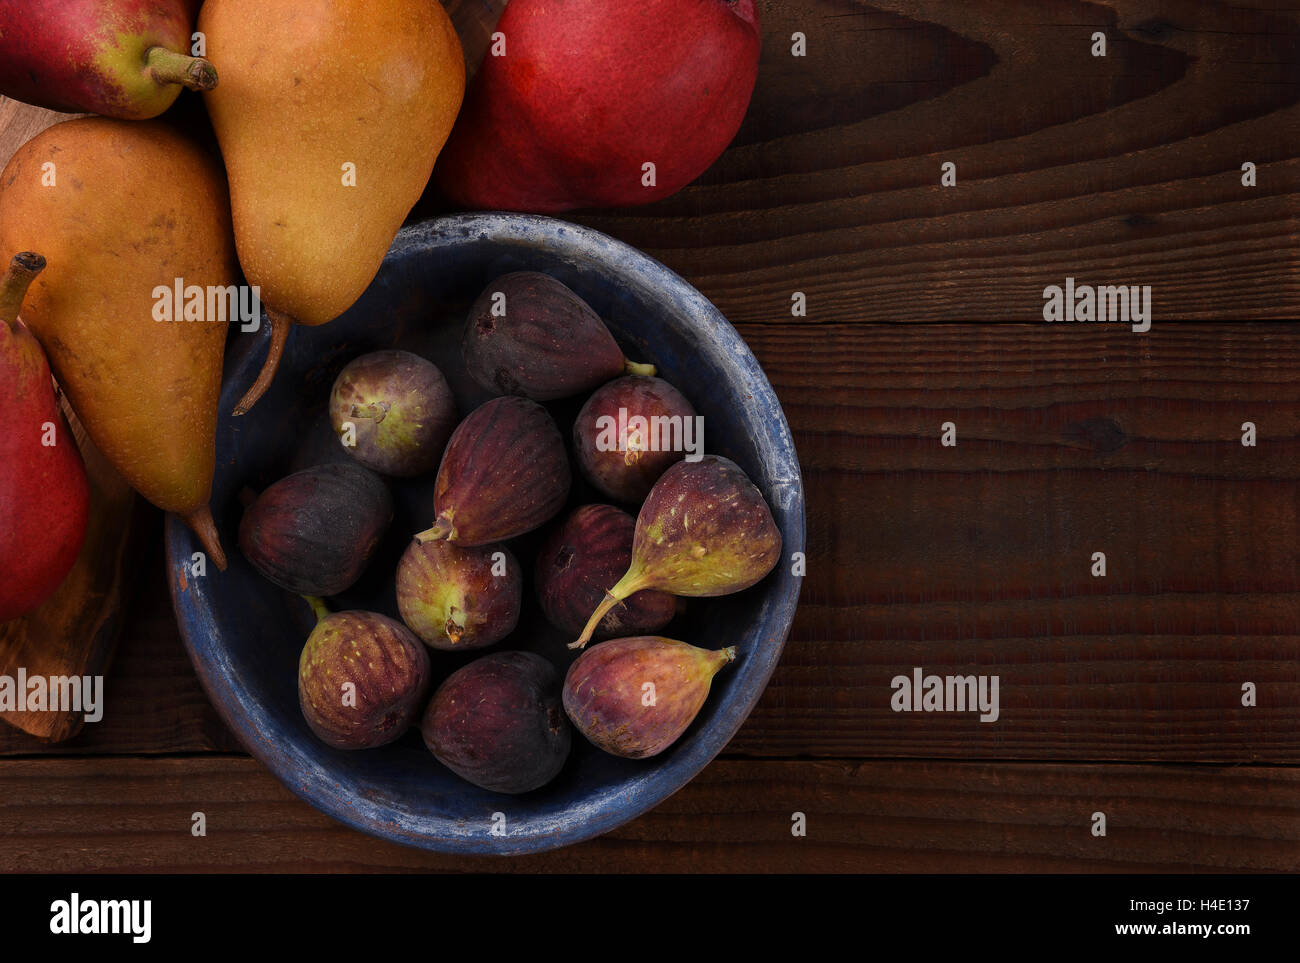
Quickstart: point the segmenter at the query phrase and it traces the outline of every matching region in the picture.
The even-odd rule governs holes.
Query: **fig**
[[[471,307],[462,335],[462,353],[470,376],[485,388],[506,395],[520,395],[542,402],[582,393],[625,373],[654,375],[655,367],[628,361],[599,315],[581,298],[561,282],[543,273],[527,271],[506,274],[489,284]]]
[[[499,545],[466,548],[441,540],[424,543],[412,542],[399,563],[396,580],[397,604],[403,620],[429,647],[447,650],[470,650],[493,645],[514,630],[519,618],[522,594],[522,576],[519,563],[507,547]]]
[[[338,463],[315,466],[285,477],[265,490],[246,510],[240,524],[238,541],[243,554],[263,576],[286,591],[309,596],[326,596],[341,593],[356,582],[393,518],[393,501],[384,480],[358,464]]]
[[[558,674],[550,662],[530,652],[504,652],[484,656],[451,674],[436,691],[423,717],[421,729],[427,747],[441,763],[466,780],[483,789],[510,794],[526,793],[551,781],[563,767],[571,748],[571,731],[560,701]]]
[[[419,543],[444,538],[470,547],[503,541],[539,527],[561,510],[570,490],[571,474],[561,434],[550,414],[534,401],[513,396],[493,399],[472,412],[456,429],[447,446],[436,479],[434,495],[435,522],[431,528],[414,536]]]
[[[563,706],[574,726],[595,746],[613,755],[635,759],[651,757],[663,751],[680,737],[704,704],[717,670],[735,659],[735,647],[714,651],[663,637],[645,636],[610,640],[583,653],[568,669],[563,689]]]
[[[590,614],[603,598],[605,587],[613,584],[627,568],[631,560],[635,521],[628,513],[610,505],[592,504],[579,507],[547,538],[536,560],[536,588],[541,607],[548,621],[572,636],[580,632]],[[667,625],[675,615],[676,600],[671,594],[646,589],[632,595],[605,615],[593,633],[593,638],[600,639],[653,633]]]
[[[416,717],[431,684],[430,658],[424,645],[400,622],[377,613],[363,611],[329,612],[319,598],[307,598],[319,618],[302,651],[299,664],[298,688],[300,706],[309,728],[324,742],[338,749],[374,748],[395,741],[408,729]]]
[[[410,477],[434,471],[458,419],[454,399],[442,372],[431,362],[405,350],[381,350],[360,356],[349,363],[335,379],[329,401],[330,422],[345,449],[363,466],[389,476]]]
[[[583,648],[607,612],[634,593],[650,588],[681,596],[704,597],[735,593],[756,584],[776,566],[783,541],[760,491],[734,462],[719,456],[705,456],[698,462],[680,461],[668,469],[654,485],[637,518],[631,563],[623,576],[609,589],[571,648]]]
[[[585,477],[605,496],[623,502],[641,504],[661,474],[685,454],[700,456],[703,452],[703,421],[683,395],[667,382],[659,378],[633,375],[620,378],[603,385],[587,400],[576,419],[573,432],[576,460]]]

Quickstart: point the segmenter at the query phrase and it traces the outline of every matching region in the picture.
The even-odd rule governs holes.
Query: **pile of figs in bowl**
[[[780,656],[797,605],[804,547],[804,501],[796,454],[780,404],[745,342],[710,302],[664,265],[594,230],[539,216],[466,213],[403,228],[368,291],[346,314],[326,325],[295,329],[270,389],[247,415],[230,414],[265,356],[265,335],[235,334],[225,370],[212,509],[229,561],[226,571],[200,564],[202,547],[181,521],[169,515],[166,530],[171,592],[183,638],[208,696],[237,737],[294,793],[341,822],[385,839],[442,852],[515,854],[548,850],[602,834],[648,811],[688,782],[727,745],[759,698]],[[673,445],[635,444],[639,422],[618,424],[614,411],[682,413]],[[582,350],[554,342],[538,302],[588,318],[560,326],[571,334],[596,316],[611,336],[574,335]],[[578,454],[597,427],[618,437],[594,447],[613,458]],[[511,306],[534,322],[502,341]],[[410,386],[429,408],[416,411],[401,392]]]

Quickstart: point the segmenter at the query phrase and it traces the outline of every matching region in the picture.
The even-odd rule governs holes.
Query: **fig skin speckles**
[[[620,757],[640,759],[658,755],[675,742],[690,725],[706,701],[714,674],[735,659],[735,647],[712,651],[663,637],[645,636],[606,641],[584,652],[569,668],[563,690],[564,709],[576,728],[598,748]]]
[[[550,782],[562,769],[571,748],[571,730],[561,705],[559,675],[548,661],[530,652],[503,652],[484,656],[455,672],[440,685],[424,714],[421,729],[427,747],[442,764],[478,787],[505,794],[527,793]]]
[[[601,318],[587,303],[560,281],[540,272],[522,271],[505,275],[488,284],[471,308],[462,335],[462,354],[471,377],[486,389],[506,395],[518,395],[538,401],[554,400],[586,392],[624,373],[655,374],[653,366],[628,362]]]
[[[598,389],[586,402],[575,420],[573,434],[576,460],[584,476],[605,496],[620,502],[639,505],[646,497],[659,477],[686,454],[682,446],[688,437],[698,453],[702,444],[695,410],[683,395],[667,382],[655,377],[627,376],[612,381]]]
[[[426,647],[401,623],[377,613],[358,611],[327,613],[318,608],[320,619],[305,644],[299,660],[299,704],[308,725],[319,739],[338,749],[364,749],[386,745],[401,737],[417,716],[430,686],[431,666]]]
[[[559,512],[567,498],[571,482],[571,472],[561,433],[548,412],[540,404],[521,397],[504,397],[489,401],[470,414],[456,429],[448,444],[435,482],[433,527],[416,535],[419,542],[443,538],[469,547],[507,540],[537,528]]]
[[[490,646],[504,639],[518,624],[522,597],[522,571],[513,553],[506,546],[497,544],[467,548],[439,539],[422,544],[413,540],[399,563],[396,582],[397,603],[403,620],[430,648],[452,651],[466,651]]]
[[[709,455],[696,462],[681,461],[667,470],[652,489],[637,518],[631,563],[622,578],[610,589],[571,648],[583,648],[604,615],[625,598],[638,591],[653,589],[688,597],[712,597],[742,591],[764,578],[775,566],[781,555],[782,540],[769,509],[758,489],[735,463],[723,457]]]
[[[631,563],[635,521],[632,516],[614,506],[593,503],[579,507],[549,535],[537,557],[535,582],[539,601],[547,620],[573,637],[581,631],[587,618],[603,599],[605,588],[615,583]],[[633,594],[605,615],[592,637],[599,639],[650,634],[668,625],[677,610],[674,596],[647,589]]]

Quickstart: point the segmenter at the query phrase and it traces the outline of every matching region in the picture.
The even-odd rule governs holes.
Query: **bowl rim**
[[[336,785],[302,768],[288,748],[263,736],[267,720],[260,704],[245,684],[213,655],[218,643],[210,610],[197,606],[197,593],[188,590],[182,572],[196,543],[185,523],[170,512],[166,518],[164,539],[173,609],[185,647],[207,696],[241,744],[287,788],[317,810],[354,829],[391,842],[453,855],[516,855],[548,851],[592,839],[646,814],[691,781],[727,746],[765,692],[787,641],[803,579],[793,574],[771,608],[771,616],[782,628],[780,638],[768,637],[745,658],[761,660],[751,694],[724,709],[662,768],[651,785],[639,784],[620,795],[621,805],[588,810],[582,817],[545,833],[498,836],[434,835],[374,817],[381,806],[350,807]],[[418,246],[435,238],[461,235],[532,246],[543,236],[551,255],[584,261],[594,256],[647,288],[667,288],[709,339],[747,370],[749,390],[743,405],[769,425],[766,439],[754,439],[764,465],[777,460],[780,475],[772,478],[788,530],[783,533],[783,561],[788,563],[791,552],[804,552],[806,519],[802,475],[784,410],[761,367],[740,334],[713,304],[676,272],[630,245],[588,227],[546,216],[503,212],[477,212],[436,217],[405,226],[398,233],[385,259],[401,247]],[[246,339],[242,354],[229,360],[220,397],[221,411],[230,409],[257,372],[269,332],[264,324],[257,337]]]

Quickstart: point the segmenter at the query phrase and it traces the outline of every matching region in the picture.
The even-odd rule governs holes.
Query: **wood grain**
[[[1065,760],[1163,760],[1300,762],[1300,496],[1300,325],[1157,325],[1150,335],[1091,325],[749,326],[741,330],[771,377],[793,429],[808,492],[809,569],[788,648],[763,699],[727,751],[750,756],[890,756]],[[68,746],[74,752],[170,752],[237,748],[194,680],[164,592],[154,590],[139,606],[108,687],[106,718]],[[917,666],[939,674],[999,674],[1002,715],[997,723],[980,723],[972,715],[894,713],[890,679]],[[144,584],[163,585],[161,550],[152,531]],[[3,734],[0,753],[28,753],[42,748],[16,735]],[[957,425],[958,445],[944,449],[938,438],[946,420]],[[1241,446],[1241,424],[1256,422],[1258,446]],[[1107,577],[1091,576],[1093,551],[1107,553]],[[1257,706],[1240,705],[1244,682],[1257,686]]]
[[[453,858],[383,842],[345,828],[294,797],[254,761],[216,756],[204,759],[8,760],[0,764],[6,791],[0,801],[0,866],[2,872],[228,872],[581,872],[694,873],[705,867],[712,872],[1115,872],[1208,871],[1293,872],[1300,868],[1300,773],[1278,768],[1246,768],[867,762],[716,762],[657,809],[598,840],[542,855],[511,858]],[[790,833],[793,812],[805,813],[807,836],[798,839]],[[1090,831],[1094,811],[1106,813],[1107,835],[1095,838]],[[190,835],[194,812],[205,813],[206,837]]]
[[[1156,319],[1300,318],[1300,11],[1263,2],[1000,0],[970,4],[928,0],[769,0],[760,3],[764,43],[758,83],[746,121],[733,145],[700,180],[672,198],[641,208],[573,216],[649,252],[692,281],[735,323],[789,323],[792,291],[808,295],[807,321],[1041,321],[1044,288],[1073,275],[1083,283],[1150,284]],[[1107,56],[1091,56],[1091,35],[1099,30],[1107,36]],[[956,164],[957,186],[940,186],[940,164]],[[1242,186],[1242,163],[1257,164],[1257,187]],[[807,57],[790,55],[795,31],[807,36]]]

